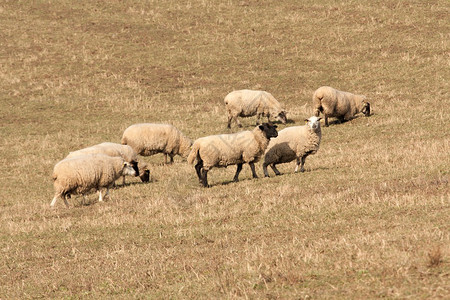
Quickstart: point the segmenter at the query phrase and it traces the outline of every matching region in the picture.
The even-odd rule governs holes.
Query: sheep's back
[[[136,124],[129,127],[125,130],[122,139],[122,143],[129,145],[139,154],[153,154],[152,151],[160,151],[164,150],[167,144],[168,139],[172,136],[177,135],[178,130],[174,126],[167,124],[159,124],[144,123],[140,124]]]
[[[265,156],[265,162],[270,164],[276,162],[278,163],[289,162],[297,158],[298,153],[298,149],[302,147],[302,145],[306,144],[307,134],[308,130],[306,126],[292,126],[284,129],[278,132],[278,136],[275,138],[270,140],[269,145],[267,148]]]
[[[237,114],[242,117],[251,116],[257,113],[258,110],[261,110],[262,104],[262,100],[265,95],[263,91],[247,90],[238,90],[230,93],[225,97],[225,103],[228,110]]]
[[[66,159],[61,161],[55,165],[53,173],[55,189],[73,190],[74,193],[84,193],[94,188],[103,187],[112,184],[115,180],[121,176],[121,172],[124,160],[120,157],[112,157],[100,154],[89,154]]]
[[[248,131],[244,131],[236,134],[228,134],[216,135],[200,138],[195,141],[193,148],[198,146],[200,156],[204,162],[204,166],[226,166],[243,162],[242,157],[245,147],[249,145],[253,137],[252,133]]]

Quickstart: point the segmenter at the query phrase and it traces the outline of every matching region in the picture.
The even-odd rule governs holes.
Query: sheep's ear
[[[305,123],[308,123],[309,120],[308,119],[304,119]]]
[[[262,125],[260,125],[258,126],[261,131],[264,131],[264,126]]]
[[[319,122],[322,118],[323,117],[318,117],[317,121],[318,120]]]

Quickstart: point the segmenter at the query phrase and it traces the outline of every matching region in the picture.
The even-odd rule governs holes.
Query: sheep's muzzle
[[[367,117],[370,116],[370,103],[365,103],[365,105],[363,107],[361,112]]]

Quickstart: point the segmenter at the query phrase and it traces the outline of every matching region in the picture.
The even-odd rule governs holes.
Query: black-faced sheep
[[[244,131],[233,134],[226,134],[203,137],[196,140],[192,146],[192,150],[188,158],[188,162],[192,164],[196,160],[195,169],[200,182],[206,187],[208,186],[207,175],[208,171],[214,167],[225,167],[229,165],[237,165],[237,169],[234,177],[234,181],[238,181],[238,177],[244,163],[248,163],[252,171],[253,178],[257,178],[254,163],[258,162],[260,158],[264,153],[269,143],[270,138],[277,136],[276,125],[272,125],[264,122],[263,124],[256,127],[251,131]]]
[[[104,154],[110,156],[117,156],[121,157],[132,165],[136,172],[136,176],[140,176],[141,180],[144,182],[148,182],[149,175],[149,171],[146,165],[141,166],[142,162],[140,164],[138,161],[138,155],[130,146],[121,144],[108,142],[105,142],[100,144],[95,145],[75,151],[69,153],[69,155],[65,158],[70,158],[82,155],[91,154]],[[125,184],[125,176],[123,176],[122,184]]]

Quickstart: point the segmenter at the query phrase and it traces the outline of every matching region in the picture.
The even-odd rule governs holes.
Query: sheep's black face
[[[149,182],[150,176],[150,172],[149,170],[145,170],[140,176],[141,181],[144,182]]]
[[[279,136],[278,135],[277,129],[276,131],[277,126],[269,123],[264,123],[261,125],[259,125],[259,129],[263,131],[265,135],[268,139]]]
[[[277,118],[282,124],[286,124],[287,120],[286,113],[287,112],[283,111],[278,114]]]
[[[370,116],[370,103],[368,102],[364,102],[361,111],[366,117]]]
[[[136,174],[135,176],[139,176],[139,172],[138,163],[134,161],[133,162],[132,160],[131,165],[134,170]]]

